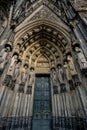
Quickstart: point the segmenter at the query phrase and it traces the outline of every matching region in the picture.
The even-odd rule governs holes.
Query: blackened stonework
[[[60,129],[58,128],[64,129],[64,128],[68,130],[72,129],[79,130],[85,129],[87,127],[86,120],[87,119],[75,117],[66,117],[68,118],[64,117],[58,117],[58,119],[56,123],[55,124],[54,128],[52,129],[56,130],[54,129]]]
[[[65,85],[61,85],[61,93],[66,92],[66,86]]]
[[[10,88],[12,85],[12,76],[10,75],[6,75],[4,82],[5,85]]]
[[[29,94],[32,94],[32,86],[28,86],[27,88],[27,92],[25,93]]]
[[[86,0],[0,0],[0,130],[87,130],[87,4]]]
[[[53,86],[53,92],[54,94],[58,94],[58,86]]]
[[[19,87],[19,91],[20,93],[24,93],[24,88],[25,84],[20,84]]]

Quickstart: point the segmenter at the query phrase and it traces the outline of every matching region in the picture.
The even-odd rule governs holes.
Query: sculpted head
[[[28,64],[25,64],[24,67],[26,70],[28,68]]]
[[[72,58],[72,56],[71,55],[67,55],[67,59],[69,62]]]

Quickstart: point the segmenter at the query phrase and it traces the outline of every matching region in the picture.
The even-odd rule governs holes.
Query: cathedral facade
[[[1,0],[0,5],[0,130],[87,130],[87,4],[86,0]]]

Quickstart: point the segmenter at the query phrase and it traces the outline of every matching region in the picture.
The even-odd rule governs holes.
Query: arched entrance
[[[55,23],[51,22],[47,20],[41,20],[39,21],[35,21],[35,22],[28,25],[22,29],[18,31],[18,32],[15,37],[15,41],[14,43],[15,47],[14,52],[19,54],[19,57],[22,58],[23,63],[27,63],[29,64],[29,68],[34,67],[35,71],[35,73],[50,73],[50,71],[52,67],[56,67],[58,64],[62,64],[67,52],[70,52],[71,50],[71,38],[68,32],[62,27],[58,25],[55,25]],[[48,23],[50,22],[50,24]]]
[[[59,106],[58,105],[57,99],[58,89],[58,82],[54,83],[53,79],[56,80],[55,77],[57,74],[57,69],[58,65],[61,65],[63,68],[63,64],[65,57],[66,59],[66,53],[70,52],[71,50],[71,42],[69,33],[62,27],[57,25],[55,27],[54,23],[51,23],[51,21],[49,25],[49,21],[43,20],[45,21],[41,20],[33,23],[32,24],[27,26],[26,29],[24,28],[17,33],[15,37],[17,38],[14,43],[15,46],[14,53],[18,53],[20,59],[22,59],[22,63],[28,65],[30,72],[32,69],[33,68],[35,76],[35,80],[33,86],[33,90],[31,94],[33,94],[32,103],[32,110],[29,112],[32,113],[28,116],[31,116],[32,124],[32,130],[39,130],[41,129],[46,130],[50,130],[55,126],[58,116],[57,110]],[[63,91],[65,90],[60,90]]]

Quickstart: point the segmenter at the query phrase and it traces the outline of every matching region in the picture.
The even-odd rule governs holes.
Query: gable
[[[55,24],[57,24],[69,31],[70,31],[70,29],[66,24],[61,18],[61,17],[55,14],[55,12],[54,12],[49,8],[45,5],[41,4],[39,7],[34,10],[33,11],[30,15],[29,15],[17,26],[15,30],[17,31],[22,28],[28,25],[29,24],[34,22],[40,20],[44,22],[45,21],[49,21],[50,23],[50,21],[54,23]],[[60,15],[60,10],[59,13]]]

